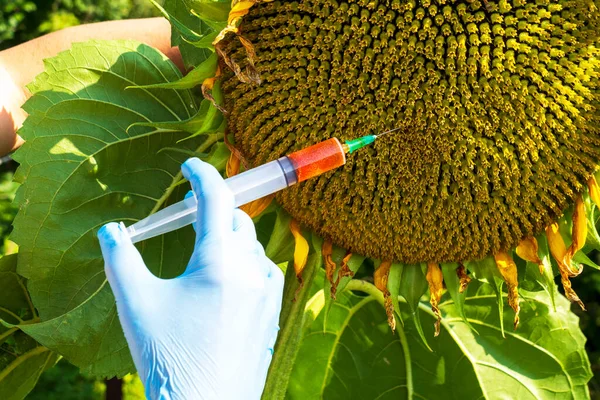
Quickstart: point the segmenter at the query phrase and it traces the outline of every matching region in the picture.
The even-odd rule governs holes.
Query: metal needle
[[[403,128],[397,127],[399,128],[396,128],[380,133],[376,135],[374,135],[378,138],[386,134],[402,129]]]

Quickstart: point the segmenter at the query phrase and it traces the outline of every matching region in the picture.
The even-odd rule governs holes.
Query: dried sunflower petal
[[[221,67],[218,65],[214,76],[210,78],[205,79],[202,84],[201,89],[202,94],[204,98],[208,100],[224,115],[228,115],[227,110],[223,108],[221,104],[216,100],[213,94],[213,90],[218,80],[221,76]]]
[[[393,304],[388,286],[388,280],[391,267],[392,264],[391,261],[383,261],[380,265],[375,271],[374,276],[374,283],[377,288],[383,293],[385,301],[385,307],[389,325],[394,332],[396,328],[396,323],[394,313],[394,309]]]
[[[238,25],[243,16],[247,15],[251,7],[256,4],[262,2],[270,2],[274,0],[263,0],[241,1],[233,0],[231,9],[228,18],[228,23],[226,27],[221,30],[212,43],[216,51],[219,56],[235,74],[238,79],[242,82],[260,84],[261,82],[260,76],[257,71],[254,64],[255,56],[254,48],[251,42],[247,39],[240,35],[240,31]],[[242,71],[242,67],[224,50],[222,44],[223,40],[228,33],[234,33],[246,51],[246,59],[247,63],[245,72]]]
[[[569,247],[567,251],[570,258],[573,258],[576,252],[583,248],[585,244],[587,235],[587,223],[585,209],[585,205],[581,196],[579,196],[576,201],[574,210],[573,214],[572,243]]]
[[[331,291],[332,297],[335,299],[338,286],[340,282],[343,277],[354,277],[354,272],[349,268],[348,264],[353,254],[348,251],[341,262],[336,281],[332,284]]]
[[[336,263],[332,260],[333,248],[333,243],[329,240],[324,240],[322,248],[322,254],[324,258],[326,278],[332,286],[332,292],[331,294],[333,298],[333,275],[336,269]]]
[[[443,280],[443,275],[441,270],[438,264],[432,263],[428,263],[427,270],[426,279],[429,285],[430,295],[430,302],[432,310],[436,316],[437,319],[435,323],[435,332],[434,336],[438,336],[440,332],[441,313],[438,306],[444,289]]]
[[[580,268],[572,262],[572,258],[560,233],[558,223],[554,222],[547,227],[546,234],[551,254],[558,263],[560,271],[569,277],[576,277],[582,272],[583,268]]]
[[[574,268],[570,257],[563,239],[559,231],[559,227],[558,223],[553,223],[546,228],[546,235],[548,239],[549,248],[551,253],[558,265],[562,283],[566,296],[570,301],[575,302],[580,305],[581,308],[585,310],[585,306],[576,293],[572,288],[571,283],[569,278],[577,276],[582,272],[583,268],[581,267],[578,269]]]
[[[520,310],[518,290],[518,285],[517,268],[511,256],[506,251],[500,251],[494,255],[497,267],[502,276],[503,277],[508,288],[508,300],[509,304],[515,313],[514,324],[514,329],[517,329],[519,322],[519,314]]]
[[[466,289],[471,280],[466,271],[465,265],[459,264],[458,268],[456,270],[457,276],[459,277],[460,283],[459,293],[463,293]]]
[[[537,264],[539,268],[540,274],[544,275],[544,266],[542,261],[538,255],[538,245],[537,240],[533,237],[529,237],[522,240],[517,247],[516,250],[517,255],[524,260]]]

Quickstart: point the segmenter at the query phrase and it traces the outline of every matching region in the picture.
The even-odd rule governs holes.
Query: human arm
[[[185,272],[179,277],[168,280],[159,279],[150,273],[122,226],[112,223],[102,228],[98,234],[105,262],[105,271],[116,299],[118,314],[136,366],[146,390],[147,396],[152,399],[260,399],[277,335],[283,288],[283,273],[264,255],[264,250],[257,240],[253,223],[249,216],[233,206],[233,196],[221,177],[213,167],[196,159],[189,159],[182,168],[183,174],[190,182],[198,200],[198,212],[195,248]]]
[[[26,118],[26,114],[21,108],[22,104],[29,98],[30,94],[25,86],[37,75],[44,70],[43,60],[70,48],[72,43],[95,39],[130,39],[139,41],[154,47],[164,53],[183,71],[183,64],[179,50],[170,43],[171,32],[169,22],[163,18],[151,18],[147,19],[139,19],[111,21],[75,26],[51,33],[6,50],[0,51],[0,156],[6,154],[20,146],[24,141],[15,133]]]

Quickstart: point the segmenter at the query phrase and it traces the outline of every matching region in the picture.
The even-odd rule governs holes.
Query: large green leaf
[[[482,287],[477,293],[466,299],[463,312],[479,334],[470,329],[465,323],[461,312],[447,294],[440,306],[443,315],[441,335],[435,339],[433,325],[435,318],[427,303],[420,303],[419,308],[427,340],[434,351],[429,351],[422,342],[413,321],[405,320],[405,326],[398,325],[396,335],[390,331],[382,305],[383,297],[371,284],[353,281],[348,288],[366,291],[366,296],[347,292],[339,296],[330,313],[325,326],[322,312],[306,331],[290,381],[287,398],[307,400],[324,398],[330,400],[367,399],[461,399],[584,399],[589,397],[586,385],[592,374],[584,350],[584,338],[578,327],[578,318],[569,311],[569,302],[561,295],[556,298],[557,312],[553,311],[551,299],[545,291],[534,293],[522,292],[521,325],[517,332],[506,332],[503,339],[496,309],[496,295],[491,289]],[[510,326],[513,315],[508,311],[504,316],[506,325]],[[413,311],[402,301],[399,305],[406,314]]]
[[[197,137],[180,142],[189,133],[163,130],[138,125],[142,123],[186,120],[197,112],[194,98],[189,90],[153,89],[125,89],[129,87],[176,81],[182,76],[175,66],[159,52],[145,45],[128,41],[93,41],[74,45],[72,49],[46,61],[46,70],[28,87],[34,96],[23,106],[29,115],[20,133],[27,141],[14,157],[21,163],[15,179],[23,183],[17,194],[20,210],[16,218],[13,238],[20,246],[18,272],[28,279],[28,290],[43,322],[20,327],[45,346],[56,351],[76,365],[98,375],[122,375],[134,369],[117,316],[113,297],[105,278],[96,230],[109,221],[121,221],[131,224],[173,201],[182,199],[189,186],[176,184],[181,179],[180,166],[190,151],[204,152],[217,137]],[[149,240],[139,246],[149,268],[159,277],[174,277],[184,270],[193,246],[193,231],[189,228]],[[177,148],[185,151],[159,151],[165,148]]]
[[[164,10],[171,18],[172,31],[171,42],[173,46],[178,46],[180,50],[186,68],[194,68],[199,65],[212,54],[213,50],[196,46],[190,43],[202,40],[202,35],[205,39],[215,32],[208,24],[192,14],[183,0],[165,0],[164,5]],[[194,32],[196,35],[190,35],[190,31]]]
[[[19,400],[24,398],[33,388],[42,372],[54,365],[57,359],[56,353],[41,345],[18,329],[9,323],[30,322],[35,321],[36,316],[25,287],[25,280],[16,273],[17,259],[16,254],[0,258],[0,317],[7,326],[0,325],[0,398],[4,400]]]

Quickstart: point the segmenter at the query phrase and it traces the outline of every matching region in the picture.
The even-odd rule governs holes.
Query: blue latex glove
[[[182,173],[190,182],[198,200],[198,216],[195,249],[185,272],[177,278],[168,280],[157,278],[147,269],[141,256],[130,240],[122,224],[110,223],[101,228],[98,234],[105,262],[105,272],[116,299],[119,318],[140,377],[146,388],[146,396],[151,399],[260,399],[277,334],[283,287],[283,273],[264,255],[264,250],[258,241],[251,218],[241,210],[234,208],[233,195],[217,171],[210,165],[192,157],[182,165]]]

